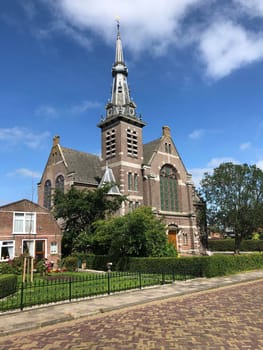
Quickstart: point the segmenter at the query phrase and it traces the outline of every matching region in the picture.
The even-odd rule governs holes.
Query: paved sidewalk
[[[46,326],[93,315],[136,305],[144,304],[148,302],[165,299],[181,295],[185,295],[201,291],[223,287],[239,283],[263,279],[263,270],[258,270],[249,272],[237,274],[225,277],[208,278],[200,278],[184,281],[177,281],[172,284],[119,293],[101,297],[92,298],[80,301],[62,304],[55,304],[44,307],[27,310],[10,314],[0,314],[0,336],[26,331],[39,328]]]

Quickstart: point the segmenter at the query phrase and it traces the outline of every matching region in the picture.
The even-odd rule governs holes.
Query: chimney
[[[170,127],[168,126],[163,126],[162,128],[163,132],[163,136],[170,137],[171,137],[170,132]]]
[[[57,135],[53,137],[53,147],[58,145],[60,141],[60,136]]]

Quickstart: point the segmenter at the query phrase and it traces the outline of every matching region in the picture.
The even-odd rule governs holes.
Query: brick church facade
[[[179,252],[183,254],[198,254],[202,251],[200,229],[197,224],[198,209],[203,206],[196,193],[191,177],[184,165],[172,139],[169,126],[163,126],[161,137],[143,145],[143,128],[146,124],[136,112],[136,105],[130,97],[128,82],[128,70],[124,60],[120,33],[118,24],[115,60],[112,70],[113,83],[110,102],[107,103],[105,117],[99,122],[98,126],[101,130],[101,157],[67,148],[61,145],[59,136],[54,136],[53,145],[38,188],[38,200],[39,204],[49,209],[51,208],[52,193],[56,187],[66,192],[72,185],[80,189],[95,189],[107,178],[113,180],[117,184],[114,188],[115,194],[120,193],[127,196],[128,200],[124,203],[120,214],[124,215],[138,206],[149,206],[158,217],[162,217],[167,226],[167,233],[169,241],[173,243]]]

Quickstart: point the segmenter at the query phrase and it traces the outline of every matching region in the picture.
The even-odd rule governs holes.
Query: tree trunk
[[[242,239],[242,238],[241,234],[236,233],[235,236],[235,245],[234,250],[235,254],[240,254],[240,247]]]

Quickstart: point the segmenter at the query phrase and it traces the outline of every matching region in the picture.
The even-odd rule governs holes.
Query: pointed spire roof
[[[142,127],[146,124],[142,120],[141,116],[137,116],[136,111],[136,105],[130,96],[130,92],[127,79],[128,75],[128,69],[124,61],[124,57],[123,53],[122,42],[120,32],[120,24],[117,20],[117,35],[116,42],[115,61],[112,68],[112,73],[113,81],[110,102],[107,103],[106,108],[106,119],[102,118],[101,122],[97,125],[100,127],[104,127],[117,119],[120,120],[120,119],[125,120],[132,124],[138,125],[138,126]]]
[[[123,54],[122,45],[120,34],[120,24],[118,20],[117,21],[117,34],[116,47],[115,62],[115,66],[118,63],[123,63],[124,65],[124,58]]]
[[[121,195],[120,191],[117,185],[116,186],[116,182],[112,169],[108,167],[108,164],[106,164],[106,167],[105,172],[100,182],[99,187],[100,188],[107,184],[112,184],[112,186],[108,192],[108,195]]]

